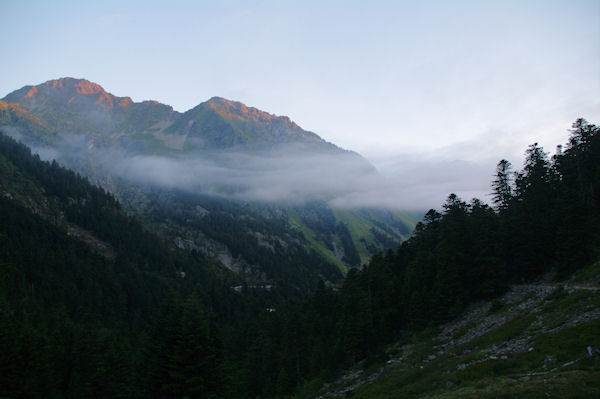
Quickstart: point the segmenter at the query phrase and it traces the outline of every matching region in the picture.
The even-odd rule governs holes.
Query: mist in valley
[[[313,151],[293,145],[281,145],[269,151],[254,151],[238,149],[196,151],[192,154],[152,155],[129,152],[120,147],[107,145],[93,145],[88,136],[77,134],[64,135],[61,145],[52,147],[40,145],[27,140],[17,129],[4,127],[4,132],[28,145],[44,160],[54,159],[68,166],[78,159],[99,167],[100,173],[121,178],[139,184],[217,196],[244,201],[257,201],[275,203],[299,204],[316,200],[328,202],[331,206],[341,208],[377,208],[424,211],[430,208],[439,208],[448,195],[453,191],[466,200],[476,197],[486,202],[495,162],[492,158],[481,160],[463,160],[445,156],[406,154],[376,158],[375,166],[357,154],[349,151],[343,152]]]

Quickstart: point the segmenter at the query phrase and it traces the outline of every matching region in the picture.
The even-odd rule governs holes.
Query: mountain
[[[130,97],[118,97],[106,91],[98,84],[82,79],[66,78],[51,80],[37,86],[26,86],[7,95],[3,100],[20,106],[40,118],[49,128],[62,134],[71,133],[103,134],[112,133],[130,133],[147,131],[157,124],[174,119],[179,113],[173,111],[172,107],[153,101],[146,101],[139,103],[134,103]]]
[[[186,112],[165,130],[166,134],[187,135],[188,140],[196,139],[202,143],[198,146],[221,149],[241,146],[247,148],[262,148],[272,145],[279,145],[287,143],[298,143],[311,146],[315,149],[320,147],[332,150],[340,150],[336,146],[327,143],[314,133],[303,130],[287,117],[272,115],[240,103],[217,97],[213,97],[209,100]]]
[[[177,112],[170,106],[154,101],[133,102],[130,97],[118,97],[108,92],[98,84],[86,80],[66,77],[34,86],[26,86],[5,96],[3,101],[17,105],[36,117],[49,129],[61,135],[72,134],[84,134],[98,139],[107,140],[113,145],[119,143],[131,150],[147,153],[173,150],[177,152],[205,149],[230,149],[235,148],[260,150],[284,144],[295,144],[312,151],[340,153],[348,152],[322,139],[314,133],[305,131],[287,117],[273,115],[237,102],[218,97],[214,97],[183,113]],[[358,154],[353,153],[356,159],[366,163]]]
[[[17,104],[4,101],[0,101],[0,126],[4,126],[5,129],[11,126],[16,126],[28,132],[31,139],[39,143],[43,143],[48,144],[53,142],[56,138],[55,132],[49,128],[47,124],[43,122]]]
[[[220,261],[231,270],[257,283],[276,283],[303,295],[310,291],[319,279],[337,283],[348,269],[363,264],[376,252],[396,247],[410,232],[419,218],[419,214],[375,209],[350,209],[334,208],[328,203],[350,196],[381,180],[375,168],[357,153],[342,149],[303,129],[287,117],[273,115],[237,102],[215,97],[183,113],[156,101],[133,102],[130,97],[119,97],[105,90],[102,86],[84,79],[62,78],[34,86],[26,86],[7,95],[0,104],[0,129],[34,148],[36,152],[55,159],[107,189],[120,201],[129,213],[137,215],[145,225],[182,249],[201,252]]]
[[[364,184],[364,180],[376,180],[381,178],[371,164],[357,153],[342,149],[301,128],[287,117],[273,115],[237,102],[215,97],[182,114],[167,105],[154,101],[133,102],[130,97],[117,97],[97,84],[84,79],[62,78],[34,86],[26,86],[3,97],[3,108],[13,110],[0,118],[0,126],[9,126],[25,131],[20,138],[28,144],[37,146],[50,144],[53,149],[60,149],[64,156],[61,161],[77,169],[82,168],[81,163],[92,163],[84,173],[89,174],[102,162],[114,164],[114,159],[107,160],[107,154],[113,155],[118,151],[122,156],[161,156],[171,160],[184,158],[207,162],[212,166],[229,171],[246,171],[268,180],[257,189],[264,191],[273,178],[267,172],[282,171],[284,180],[294,185],[294,191],[310,193],[311,199],[326,199],[355,190]],[[207,191],[236,191],[250,179],[227,172],[224,178],[216,177],[218,187],[213,189],[210,175]],[[206,171],[208,166],[204,164],[200,167]],[[320,188],[313,194],[315,186]],[[107,171],[112,175],[119,172]]]

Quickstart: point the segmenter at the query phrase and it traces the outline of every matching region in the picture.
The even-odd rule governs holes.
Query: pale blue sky
[[[117,96],[130,96],[136,101],[154,99],[184,111],[215,95],[237,100],[275,114],[287,115],[301,126],[341,146],[363,153],[382,170],[396,168],[399,159],[464,161],[473,167],[493,168],[496,161],[506,156],[518,165],[525,146],[537,140],[549,151],[566,140],[570,124],[579,116],[600,124],[600,1],[306,1],[55,1],[0,0],[0,32],[3,38],[0,97],[22,86],[65,76],[83,77],[98,83]],[[485,171],[487,185],[492,170]]]

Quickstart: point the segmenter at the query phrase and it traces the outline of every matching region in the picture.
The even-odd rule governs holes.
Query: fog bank
[[[63,148],[31,146],[33,151],[45,160],[56,159],[67,164],[78,158],[90,161],[99,167],[100,173],[116,176],[136,183],[248,201],[281,202],[295,204],[316,200],[326,201],[335,207],[350,208],[378,208],[425,211],[431,208],[439,209],[450,193],[457,193],[465,202],[475,197],[489,203],[489,186],[498,159],[461,160],[441,153],[424,155],[408,154],[387,155],[373,158],[378,170],[354,153],[317,153],[291,146],[278,148],[269,152],[255,152],[236,150],[203,151],[188,155],[146,155],[129,153],[120,148],[91,146],[83,135],[66,136]],[[16,129],[3,129],[6,133],[20,140],[24,138]]]

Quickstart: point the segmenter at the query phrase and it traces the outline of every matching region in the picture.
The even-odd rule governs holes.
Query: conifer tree
[[[492,184],[493,195],[492,200],[499,211],[505,211],[508,207],[513,196],[512,182],[511,179],[512,175],[510,162],[503,159],[497,165],[496,174]]]

